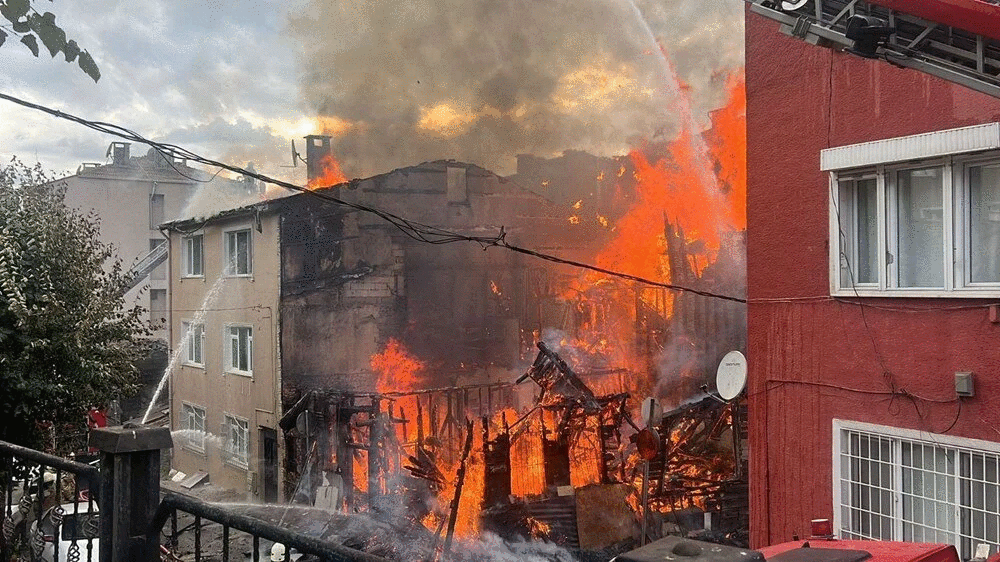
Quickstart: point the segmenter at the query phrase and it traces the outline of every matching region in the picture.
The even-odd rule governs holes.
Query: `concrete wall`
[[[204,469],[210,474],[211,482],[230,489],[248,492],[248,498],[262,498],[261,428],[276,429],[279,412],[280,359],[278,355],[279,231],[278,216],[264,213],[258,217],[248,214],[214,220],[195,232],[204,236],[204,277],[184,277],[180,274],[183,254],[180,248],[184,235],[177,231],[171,232],[170,278],[172,291],[171,346],[177,356],[171,375],[171,429],[181,428],[182,404],[190,404],[206,409],[206,432],[210,434],[202,452],[185,445],[185,439],[175,437],[173,467],[188,474]],[[226,328],[230,323],[253,327],[253,376],[228,372],[225,365]],[[225,231],[250,228],[253,250],[253,273],[249,276],[226,276],[223,272]],[[224,430],[224,417],[227,413],[249,422],[249,466],[245,468],[227,461],[223,452],[228,437]],[[205,328],[204,366],[185,365],[182,324],[199,318],[201,310]]]
[[[807,534],[811,518],[833,518],[832,475],[832,419],[839,418],[1000,442],[1000,347],[1000,324],[989,322],[987,301],[974,299],[873,298],[837,300],[829,299],[829,178],[818,167],[822,148],[1000,120],[1000,101],[916,72],[816,47],[778,33],[776,23],[747,12],[746,63],[748,150],[748,315],[750,379],[751,546],[759,547]],[[963,401],[957,420],[953,373],[968,370],[976,373],[976,397]],[[893,388],[945,403],[889,395]]]
[[[85,168],[79,173],[64,179],[67,185],[66,202],[68,206],[79,209],[85,213],[94,212],[101,218],[101,237],[104,242],[114,244],[126,270],[150,251],[150,240],[163,241],[163,236],[151,221],[151,208],[153,195],[162,195],[163,217],[160,222],[176,218],[195,188],[195,182],[181,178],[175,174],[173,179],[161,177],[143,178],[144,172],[138,168],[103,166],[99,168]],[[167,291],[166,264],[159,266],[145,281],[125,295],[128,305],[138,304],[151,311],[155,337],[167,340],[166,313],[156,312],[157,306],[151,306],[151,295],[156,291]],[[166,301],[160,309],[165,312]],[[110,168],[113,173],[104,173]]]

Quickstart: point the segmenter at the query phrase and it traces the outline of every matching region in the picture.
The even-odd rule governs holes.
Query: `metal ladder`
[[[167,259],[168,253],[168,245],[166,240],[164,240],[141,259],[130,269],[127,275],[128,281],[123,291],[126,293],[141,283],[153,270]]]
[[[874,16],[886,22],[893,32],[886,41],[882,42],[871,58],[878,58],[895,65],[914,69],[995,97],[1000,98],[1000,41],[978,34],[889,9],[874,2],[863,2],[859,0],[811,0],[790,5],[800,7],[790,10],[782,9],[783,2],[772,0],[748,0],[751,11],[780,23],[782,32],[802,39],[817,46],[840,49],[859,54],[855,41],[847,37],[847,20],[854,15]]]

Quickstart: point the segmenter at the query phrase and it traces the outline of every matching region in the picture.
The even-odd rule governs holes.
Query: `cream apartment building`
[[[175,365],[171,370],[171,429],[183,430],[173,452],[173,467],[186,473],[208,472],[212,483],[248,494],[248,500],[277,501],[280,488],[279,445],[276,428],[280,402],[280,368],[277,350],[279,275],[278,215],[268,212],[269,203],[262,203],[217,214],[209,221],[187,220],[165,224],[170,243],[169,280],[171,295],[170,341]]]

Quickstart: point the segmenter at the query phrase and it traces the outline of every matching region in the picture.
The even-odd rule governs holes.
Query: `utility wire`
[[[502,225],[498,234],[490,236],[472,236],[413,221],[379,208],[340,199],[322,191],[326,186],[313,190],[242,168],[207,158],[177,145],[152,141],[127,128],[110,123],[88,120],[74,115],[37,104],[0,92],[0,99],[62,119],[73,122],[101,133],[150,146],[170,162],[176,156],[208,166],[223,169],[264,182],[360,211],[376,215],[394,226],[404,234],[416,241],[433,244],[446,244],[456,242],[474,242],[480,244],[484,250],[495,246],[517,253],[531,256],[551,262],[566,265],[632,281],[646,285],[739,303],[746,303],[746,299],[683,286],[655,281],[638,276],[616,271],[573,260],[568,260],[512,244],[506,241],[506,233]]]

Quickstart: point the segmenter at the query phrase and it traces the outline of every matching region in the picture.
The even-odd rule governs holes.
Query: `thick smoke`
[[[494,2],[490,0],[382,0],[360,3],[316,1],[289,25],[301,43],[302,91],[306,103],[335,138],[334,149],[349,176],[364,176],[426,160],[448,158],[474,162],[501,173],[513,172],[516,154],[554,155],[571,148],[599,154],[620,154],[640,139],[649,139],[670,131],[682,120],[676,114],[677,85],[659,48],[665,50],[684,79],[693,83],[699,111],[721,98],[719,70],[740,64],[742,15],[735,4],[690,2],[634,5],[630,0],[575,0]]]

